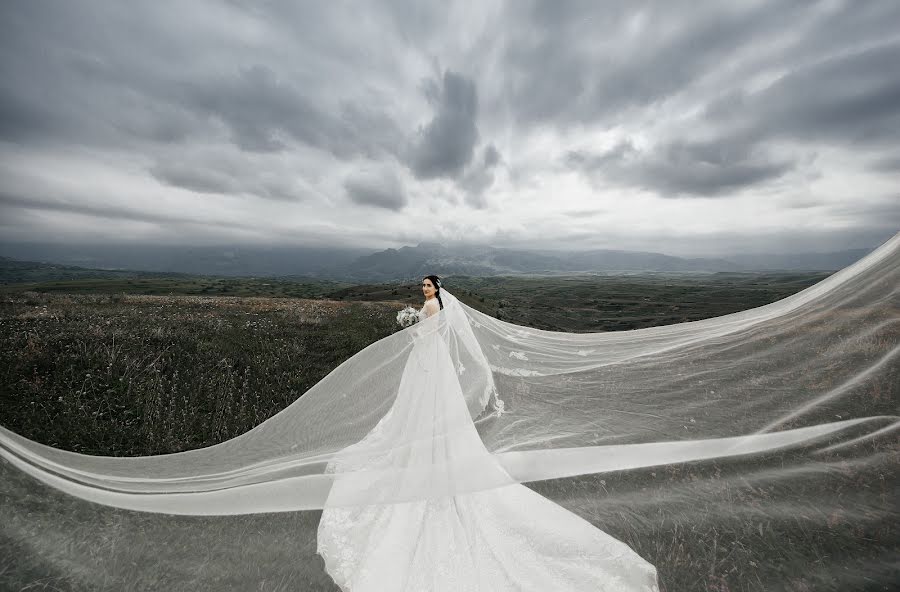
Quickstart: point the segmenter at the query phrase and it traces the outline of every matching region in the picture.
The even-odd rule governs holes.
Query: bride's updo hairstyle
[[[422,279],[429,279],[436,288],[435,294],[439,302],[440,309],[442,310],[444,307],[441,299],[440,290],[442,286],[442,283],[440,279],[437,275],[428,275]]]

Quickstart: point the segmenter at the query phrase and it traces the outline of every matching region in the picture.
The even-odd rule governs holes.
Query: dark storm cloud
[[[219,171],[189,166],[179,163],[157,163],[149,171],[155,178],[167,184],[202,193],[229,193],[237,190],[235,179]]]
[[[62,4],[52,9],[40,5],[24,7],[0,28],[15,51],[0,59],[5,78],[0,88],[0,137],[20,144],[33,140],[121,146],[135,141],[180,142],[210,138],[219,122],[227,128],[231,141],[245,151],[274,152],[285,150],[290,139],[327,152],[343,160],[362,155],[372,159],[397,152],[407,138],[399,126],[375,106],[339,96],[329,103],[300,87],[278,63],[269,64],[263,51],[255,55],[236,45],[227,45],[207,28],[194,32],[176,24],[177,16],[163,7],[142,6],[129,15],[128,9],[109,4],[104,7]],[[203,71],[193,60],[205,52],[216,52],[218,67]],[[328,84],[331,72],[323,71],[320,79]],[[309,15],[297,22],[311,28]],[[94,33],[99,26],[105,34]]]
[[[820,143],[878,155],[900,146],[900,51],[895,31],[900,19],[900,3],[856,2],[824,4],[779,1],[758,3],[748,8],[733,3],[687,4],[677,2],[638,7],[627,3],[536,3],[516,17],[503,54],[509,73],[505,87],[506,103],[519,125],[537,124],[571,130],[575,124],[612,127],[645,117],[668,105],[684,104],[690,108],[707,106],[692,115],[680,114],[684,124],[667,129],[667,136],[652,138],[657,145],[647,153],[569,154],[564,162],[624,184],[651,189],[663,196],[720,195],[780,178],[805,156],[802,146]],[[794,143],[795,155],[773,157],[770,147],[774,141]],[[775,81],[757,90],[746,84],[759,74]]]
[[[199,113],[217,118],[229,126],[234,142],[244,150],[262,152],[281,151],[287,147],[276,135],[283,133],[304,144],[327,151],[344,160],[361,154],[371,158],[393,152],[402,141],[403,137],[390,119],[363,106],[344,103],[339,114],[334,115],[318,107],[294,85],[282,79],[268,66],[257,64],[247,68],[243,68],[234,75],[206,81],[202,84],[190,84],[184,93],[184,104]]]
[[[0,138],[14,142],[22,142],[34,136],[50,136],[58,133],[61,122],[53,113],[44,109],[39,105],[16,93],[5,90],[0,93]]]
[[[474,208],[489,208],[528,193],[512,195],[516,179],[540,179],[552,186],[560,162],[600,185],[616,184],[624,197],[637,188],[668,198],[721,197],[756,191],[789,210],[806,204],[813,213],[821,196],[802,190],[791,196],[792,180],[822,177],[839,187],[851,175],[879,187],[900,169],[900,39],[900,2],[771,0],[729,2],[696,0],[643,3],[587,0],[515,2],[458,7],[404,0],[378,4],[294,2],[85,2],[0,2],[0,148],[34,177],[47,165],[103,156],[98,171],[124,164],[165,184],[203,194],[249,195],[289,203],[300,201],[315,218],[313,195],[367,206],[364,215],[391,217],[409,204],[409,195],[425,195]],[[73,194],[0,199],[5,209],[34,208],[108,217],[147,216],[119,206],[105,210],[77,205],[84,192]],[[845,219],[873,220],[881,205],[830,210]],[[58,171],[51,186],[64,190],[86,181]],[[605,152],[589,148],[621,138],[626,138]],[[320,210],[323,224],[331,228],[331,205]],[[182,217],[161,212],[159,223]],[[518,211],[509,210],[510,223],[519,224]],[[130,173],[119,170],[110,178],[127,179]],[[586,203],[574,203],[576,211],[589,211]]]
[[[708,120],[723,127],[737,129],[760,140],[782,137],[807,141],[828,141],[851,145],[897,144],[900,140],[900,75],[894,73],[900,63],[900,41],[889,43],[827,58],[810,66],[793,69],[763,90],[755,92],[736,90],[721,97],[709,105],[706,111]]]
[[[538,1],[531,4],[531,10],[518,10],[505,52],[505,64],[510,70],[507,87],[509,105],[520,122],[550,122],[567,125],[617,119],[623,111],[646,108],[686,89],[694,82],[724,64],[742,45],[754,43],[768,34],[784,29],[784,24],[801,12],[800,4],[779,2],[744,8],[735,3],[669,2],[640,7],[630,3],[566,2],[555,3]],[[633,35],[627,35],[628,27],[643,23]]]
[[[652,190],[662,197],[727,196],[742,188],[778,178],[793,168],[793,162],[774,159],[748,144],[674,141],[643,152],[637,149],[629,141],[624,141],[608,151],[593,155],[582,151],[570,151],[564,160],[568,166],[580,169],[592,177]]]
[[[294,179],[290,176],[274,173],[261,174],[245,164],[231,161],[219,162],[211,162],[204,158],[197,158],[187,162],[164,158],[148,169],[149,173],[165,184],[200,193],[221,194],[244,194],[277,201],[292,202],[302,201],[307,195],[296,186]]]
[[[796,166],[796,159],[771,157],[766,146],[777,139],[801,143],[823,142],[865,151],[900,148],[900,77],[885,76],[900,59],[900,43],[890,43],[829,58],[807,67],[799,67],[787,73],[766,88],[756,92],[734,91],[720,97],[707,106],[700,123],[713,130],[714,140],[677,140],[665,142],[643,155],[626,142],[607,153],[596,155],[570,154],[568,162],[572,165],[610,180],[654,190],[662,197],[729,195],[740,188],[754,186],[779,178]],[[886,156],[878,161],[882,169],[892,161]]]
[[[344,181],[344,188],[348,196],[354,203],[392,210],[401,210],[408,202],[408,198],[400,180],[394,172],[386,169],[374,172],[362,171],[353,174]]]
[[[499,152],[492,143],[484,148],[482,158],[474,163],[472,167],[458,180],[458,186],[465,191],[465,202],[477,209],[486,208],[488,204],[485,198],[485,191],[493,185],[495,176],[494,169],[501,162],[502,158]]]
[[[900,173],[900,155],[892,155],[879,158],[870,164],[870,168],[871,170],[883,173]]]
[[[691,89],[691,85],[723,69],[733,69],[738,76],[733,83],[743,82],[742,77],[771,69],[792,69],[834,54],[849,51],[882,38],[894,38],[900,17],[900,2],[834,2],[828,11],[822,3],[770,1],[743,8],[740,3],[700,2],[692,0],[639,6],[632,3],[564,2],[534,2],[510,15],[511,23],[503,50],[508,105],[521,122],[548,121],[559,125],[615,120],[621,112],[645,108]],[[854,65],[862,66],[867,85],[877,59],[857,65],[851,58],[846,65],[836,59],[833,70],[821,74],[852,78]],[[896,83],[898,76],[883,68],[880,75]],[[736,62],[750,65],[747,73]],[[783,45],[768,46],[774,40],[783,41]]]
[[[499,152],[493,144],[491,144],[486,147],[484,154],[484,165],[486,168],[490,168],[497,164],[500,161],[501,157]]]
[[[192,218],[179,212],[170,215],[163,212],[142,210],[114,205],[104,204],[100,206],[38,196],[26,198],[0,191],[0,216],[5,217],[8,209],[12,211],[20,208],[35,209],[56,212],[70,213],[110,220],[122,220],[154,223],[170,226],[174,225],[195,226],[214,226],[239,230],[255,230],[255,226],[238,223],[211,220],[207,218]]]
[[[474,82],[455,72],[446,71],[440,85],[430,80],[425,87],[425,92],[435,109],[434,117],[425,128],[421,130],[410,155],[410,166],[417,178],[424,179],[443,177],[455,177],[467,166],[472,159],[479,135],[476,123],[478,102],[476,88]]]
[[[173,100],[159,100],[157,95],[172,87],[179,49],[189,52],[177,39],[155,32],[154,25],[168,29],[167,12],[144,14],[147,6],[127,7],[113,3],[89,5],[72,3],[4,3],[0,11],[0,72],[0,138],[18,144],[39,144],[43,146],[87,145],[132,150],[134,140],[182,141],[194,132],[210,127],[205,122],[197,120]],[[195,75],[185,70],[185,76]]]

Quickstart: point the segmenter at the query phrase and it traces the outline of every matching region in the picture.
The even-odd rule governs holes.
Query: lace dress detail
[[[656,569],[628,546],[523,485],[517,484],[485,491],[407,503],[329,509],[324,512],[320,523],[319,551],[333,580],[345,591],[421,591],[476,592],[527,591],[658,592]]]
[[[366,491],[358,504],[325,506],[318,526],[317,551],[334,581],[344,592],[486,592],[525,591],[658,592],[656,568],[631,548],[570,511],[516,482],[476,491],[428,496],[411,501],[369,502],[394,485],[391,479],[371,485],[372,497]],[[426,449],[426,457],[441,461],[456,454],[465,459],[475,458],[483,474],[487,465],[508,477],[500,464],[484,446],[473,424],[458,382],[459,368],[455,367],[443,339],[435,330],[418,333],[402,376],[413,386],[400,392],[393,406],[363,440],[347,449],[352,460],[331,462],[325,472],[402,467],[402,452],[395,457],[388,434],[398,434],[398,425],[415,426],[416,432],[440,434],[445,425],[464,426],[447,437],[435,436],[433,450]],[[328,498],[345,491],[339,475]],[[490,397],[502,412],[502,404],[493,388]],[[425,321],[430,300],[418,313]],[[371,446],[372,454],[352,455]],[[354,484],[354,488],[369,489],[370,483]]]
[[[441,308],[437,298],[432,298],[434,299],[427,300],[419,311],[418,313],[420,322],[431,316],[440,312]]]

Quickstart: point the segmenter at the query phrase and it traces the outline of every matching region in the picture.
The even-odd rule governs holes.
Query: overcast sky
[[[816,1],[503,2],[386,2],[18,1],[0,4],[0,230],[3,240],[94,241],[178,244],[283,244],[395,247],[426,241],[469,241],[509,247],[636,249],[681,255],[768,251],[817,251],[876,246],[900,228],[900,1]]]

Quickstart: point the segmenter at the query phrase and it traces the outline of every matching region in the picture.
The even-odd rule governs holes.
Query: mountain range
[[[533,275],[568,275],[582,273],[639,273],[650,272],[699,273],[785,270],[796,271],[833,271],[848,266],[874,249],[857,249],[825,253],[778,254],[748,254],[723,258],[684,258],[658,253],[601,249],[577,251],[528,250],[466,245],[446,245],[430,242],[423,242],[416,245],[374,251],[360,248],[278,247],[244,247],[110,246],[98,245],[0,244],[0,253],[8,266],[13,259],[107,270],[135,270],[225,276],[278,277],[301,277],[366,282],[417,279],[427,274],[481,276],[528,274]]]

